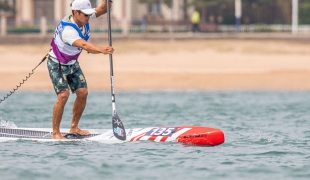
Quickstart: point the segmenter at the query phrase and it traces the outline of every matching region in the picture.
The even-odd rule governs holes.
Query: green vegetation
[[[14,8],[9,5],[8,0],[3,1],[5,2],[0,2],[0,11],[9,12],[14,12]]]
[[[299,6],[299,24],[310,24],[310,0],[299,0],[300,5]]]
[[[242,24],[291,24],[292,18],[292,0],[242,0]],[[201,21],[207,23],[231,24],[235,24],[235,0],[192,0],[194,1],[186,0],[182,0],[184,4],[181,8],[186,12],[189,7],[195,7],[201,14]],[[310,0],[299,0],[299,24],[310,24]],[[140,0],[141,3],[146,3],[150,5],[154,3],[164,2],[168,7],[171,7],[171,0]],[[183,19],[187,20],[190,18],[186,15]]]

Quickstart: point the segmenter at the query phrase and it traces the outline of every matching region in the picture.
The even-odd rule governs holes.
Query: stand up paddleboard
[[[207,127],[195,126],[179,126],[177,127],[157,127],[139,128],[127,129],[126,132],[127,139],[124,141],[120,140],[114,136],[113,130],[109,129],[89,129],[90,135],[88,136],[81,136],[68,133],[70,129],[61,129],[63,137],[71,138],[63,141],[93,141],[105,143],[117,143],[139,141],[169,142],[178,142],[186,145],[207,146],[214,146],[222,144],[224,141],[224,134],[221,130]],[[13,140],[30,140],[35,142],[39,142],[60,141],[58,140],[51,139],[52,133],[52,128],[0,128],[0,142],[8,141]]]

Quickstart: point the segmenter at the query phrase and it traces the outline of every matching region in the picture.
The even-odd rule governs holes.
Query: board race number
[[[166,127],[162,128],[154,128],[147,132],[146,135],[151,136],[170,136],[179,128],[177,127]]]

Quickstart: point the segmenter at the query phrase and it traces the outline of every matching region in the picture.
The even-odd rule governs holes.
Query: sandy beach
[[[156,90],[310,90],[310,43],[299,41],[269,40],[209,40],[203,39],[201,40],[163,40],[159,41],[145,40],[119,40],[112,43],[115,50],[113,57],[114,66],[115,86],[115,91]],[[0,90],[4,91],[13,89],[36,67],[50,48],[49,44],[7,45],[0,44],[0,51],[1,56],[0,65]],[[110,71],[108,55],[88,54],[84,51],[78,59],[88,82],[89,90],[110,90]],[[46,61],[37,68],[32,76],[19,89],[23,91],[34,90],[53,90],[46,67]],[[106,46],[108,42],[99,45]]]

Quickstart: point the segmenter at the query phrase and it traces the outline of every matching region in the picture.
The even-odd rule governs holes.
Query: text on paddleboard
[[[146,135],[151,136],[170,136],[179,128],[177,127],[167,127],[163,128],[154,128],[147,132]]]

